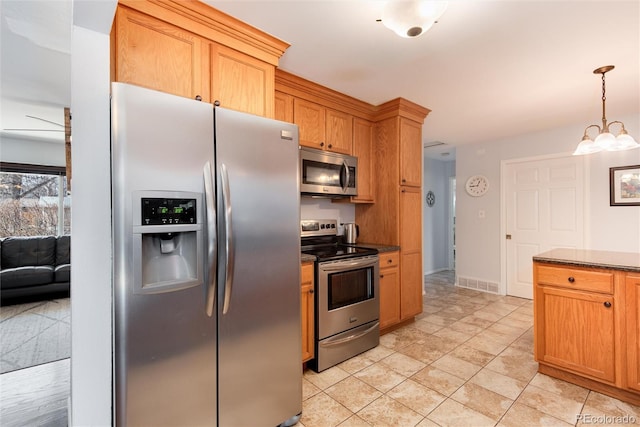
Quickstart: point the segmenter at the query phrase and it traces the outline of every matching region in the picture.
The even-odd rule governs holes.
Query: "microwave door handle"
[[[224,215],[225,239],[226,266],[225,269],[223,314],[227,313],[229,309],[233,282],[233,275],[235,260],[235,244],[232,229],[232,212],[229,179],[227,169],[225,164],[221,164],[221,173],[222,195]]]
[[[208,161],[204,164],[203,172],[205,195],[206,225],[206,232],[205,236],[207,249],[205,265],[207,269],[206,296],[206,312],[207,316],[212,317],[215,303],[217,276],[217,243],[216,214],[213,179],[210,162]]]
[[[343,186],[342,187],[343,192],[345,192],[346,193],[349,187],[350,177],[350,171],[348,166],[345,160],[343,160],[343,165],[342,165],[345,170],[345,181]]]

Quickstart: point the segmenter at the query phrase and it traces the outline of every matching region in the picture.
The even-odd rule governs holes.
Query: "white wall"
[[[116,8],[116,1],[94,1],[74,0],[74,20],[71,51],[71,107],[73,119],[72,165],[73,169],[72,192],[73,201],[72,228],[71,314],[72,328],[71,359],[71,411],[69,425],[86,426],[112,426],[112,313],[111,252],[110,132],[110,103],[109,99],[110,65],[110,43],[109,32]]]
[[[449,178],[455,175],[455,161],[443,161],[424,157],[423,166],[423,234],[423,271],[425,275],[447,269],[449,265],[449,254],[450,250],[449,235],[449,219],[451,200],[449,192]],[[428,191],[433,191],[435,195],[435,204],[430,208],[426,203],[426,195]]]
[[[505,160],[560,154],[571,154],[580,140],[586,125],[582,123],[575,125],[501,140],[488,143],[456,147],[456,174],[458,183],[456,212],[457,230],[457,275],[500,283],[502,264],[500,248],[502,236],[501,231],[500,178],[501,162]],[[635,252],[640,252],[640,206],[609,207],[609,167],[640,164],[640,149],[621,152],[602,152],[589,155],[585,159],[588,176],[586,186],[585,248],[590,249]],[[491,186],[486,196],[475,198],[468,196],[464,190],[464,184],[470,175],[482,174],[488,177]],[[624,122],[627,130],[636,140],[640,139],[640,114],[615,117]],[[485,213],[485,218],[479,218],[478,213],[482,209]],[[503,293],[506,285],[501,283]],[[587,125],[590,118],[584,118]]]
[[[66,163],[64,142],[60,142],[16,137],[4,134],[0,136],[0,161],[5,162],[58,166],[64,167]]]
[[[338,221],[338,234],[343,234],[343,227],[339,224],[355,221],[355,205],[347,202],[339,202],[335,203],[328,199],[319,198],[301,197],[301,208],[300,217],[302,220],[309,219],[334,219]]]

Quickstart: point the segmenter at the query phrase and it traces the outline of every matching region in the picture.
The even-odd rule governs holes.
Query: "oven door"
[[[379,266],[378,255],[373,256],[361,257],[318,263],[317,321],[318,341],[334,335],[379,319]]]

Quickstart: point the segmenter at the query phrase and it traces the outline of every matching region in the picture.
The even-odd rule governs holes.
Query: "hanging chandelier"
[[[595,69],[593,73],[602,75],[602,126],[596,125],[590,125],[586,127],[581,141],[573,154],[578,155],[590,154],[601,151],[618,151],[639,148],[640,146],[627,132],[622,122],[618,121],[607,122],[605,111],[606,94],[605,79],[605,74],[615,68],[612,64]],[[592,128],[597,128],[599,133],[595,140],[591,139],[587,132]],[[621,128],[616,138],[610,131],[610,125],[619,125]]]
[[[440,18],[447,8],[448,1],[420,0],[390,0],[384,7],[381,21],[385,26],[393,31],[398,35],[405,38],[415,38],[425,33]]]

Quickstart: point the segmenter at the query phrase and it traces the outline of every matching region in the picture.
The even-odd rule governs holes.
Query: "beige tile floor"
[[[531,300],[495,295],[453,286],[453,272],[442,272],[427,277],[425,281],[424,312],[411,324],[381,337],[378,347],[320,373],[305,370],[303,381],[303,413],[298,427],[410,426],[509,426],[640,425],[640,408],[592,391],[537,373],[537,364],[533,358],[533,305]]]

